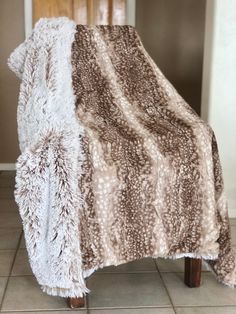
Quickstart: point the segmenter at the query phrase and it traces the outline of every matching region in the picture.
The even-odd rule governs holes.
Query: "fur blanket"
[[[236,283],[236,254],[232,246],[228,212],[216,139],[212,128],[198,116],[178,93],[146,52],[135,29],[130,26],[89,26],[77,25],[66,17],[42,19],[37,22],[31,35],[13,51],[8,60],[8,65],[21,80],[19,102],[17,111],[18,131],[21,154],[17,160],[15,197],[23,223],[26,245],[32,270],[43,290],[48,294],[75,297],[91,292],[85,285],[85,279],[97,269],[110,265],[117,265],[145,257],[179,258],[185,256],[201,258],[219,281],[232,288]]]

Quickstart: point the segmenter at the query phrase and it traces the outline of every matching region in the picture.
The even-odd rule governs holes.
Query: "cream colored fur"
[[[16,181],[15,198],[18,205],[23,224],[25,237],[31,268],[43,290],[49,294],[66,297],[81,296],[90,290],[86,288],[83,274],[78,226],[79,226],[79,217],[78,208],[83,199],[76,180],[81,173],[81,163],[83,159],[80,149],[80,137],[83,133],[83,128],[79,123],[74,112],[75,98],[72,87],[71,59],[71,45],[74,39],[75,23],[66,18],[62,17],[53,19],[42,18],[37,22],[31,35],[13,51],[8,60],[8,65],[21,80],[19,100],[17,115],[19,141],[21,152],[16,164]]]

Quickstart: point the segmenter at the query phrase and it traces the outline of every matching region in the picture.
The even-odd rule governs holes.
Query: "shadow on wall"
[[[10,71],[6,63],[9,55],[17,45],[19,45],[24,39],[24,0],[0,0],[0,40],[1,44],[0,55],[0,132],[1,136],[0,145],[0,163],[14,163],[20,152],[18,146],[17,133],[16,114],[20,81],[16,77],[13,72]]]
[[[148,2],[144,0],[136,0],[136,27],[140,35],[146,49],[161,70],[168,79],[175,87],[185,100],[200,114],[201,102],[202,69],[203,63],[204,35],[205,25],[205,20],[206,0],[180,0],[176,1],[170,0],[149,0]]]

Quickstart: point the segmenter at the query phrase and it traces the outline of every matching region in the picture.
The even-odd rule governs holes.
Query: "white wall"
[[[202,116],[212,127],[216,135],[223,171],[225,188],[229,206],[229,213],[230,217],[236,217],[236,0],[207,0],[206,21],[205,46],[204,59],[203,81],[202,98]]]

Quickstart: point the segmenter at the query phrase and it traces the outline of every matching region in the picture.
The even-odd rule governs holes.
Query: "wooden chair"
[[[201,259],[186,257],[185,258],[184,280],[184,282],[189,288],[199,287],[201,283],[201,277],[202,261]],[[84,307],[85,303],[85,298],[79,297],[77,298],[68,298],[68,304],[70,308],[77,308]]]

